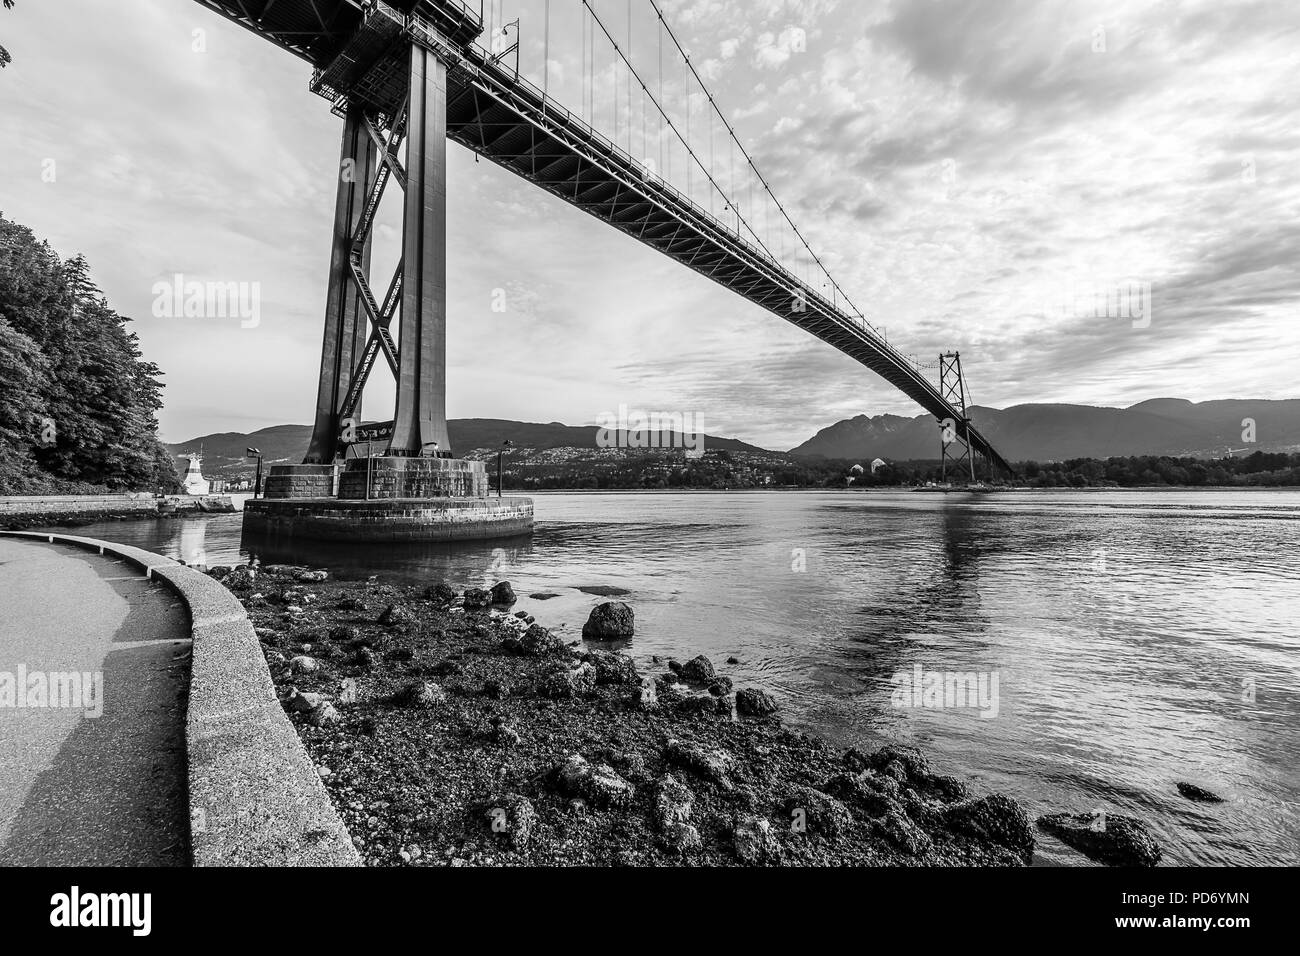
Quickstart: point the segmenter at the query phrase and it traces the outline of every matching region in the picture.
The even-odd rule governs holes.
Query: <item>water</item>
[[[580,589],[622,588],[637,614],[637,636],[626,646],[648,670],[652,654],[685,659],[704,652],[741,686],[760,685],[779,695],[788,721],[848,747],[900,742],[924,747],[942,770],[1021,799],[1033,813],[1103,809],[1138,816],[1153,826],[1171,864],[1275,865],[1300,863],[1300,526],[1300,491],[1243,491],[1030,493],[988,495],[919,493],[551,494],[536,496],[537,531],[531,541],[419,548],[306,546],[297,553],[260,549],[262,559],[330,566],[337,574],[415,583],[445,579],[459,587],[511,580],[525,609],[572,640],[600,597]],[[131,543],[192,562],[233,563],[247,558],[238,515],[89,527],[81,533]],[[919,666],[928,671],[976,672],[997,678],[997,710],[898,708],[891,678]],[[1221,805],[1191,804],[1174,787],[1185,779],[1229,798]],[[1038,862],[1080,863],[1079,857],[1044,835]]]

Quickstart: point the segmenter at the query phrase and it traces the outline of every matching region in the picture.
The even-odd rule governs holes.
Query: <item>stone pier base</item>
[[[488,492],[488,479],[484,462],[455,459],[426,458],[376,457],[347,459],[337,492],[339,499],[485,498]]]
[[[264,484],[264,497],[268,499],[292,499],[332,497],[338,493],[338,467],[332,465],[275,465],[270,468]]]
[[[533,499],[518,497],[486,498],[430,498],[355,500],[329,498],[282,500],[269,499],[251,500],[245,503],[243,525],[245,534],[333,541],[373,542],[436,542],[509,538],[533,533]]]

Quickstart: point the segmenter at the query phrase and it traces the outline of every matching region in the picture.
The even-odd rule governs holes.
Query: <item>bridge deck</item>
[[[960,414],[908,359],[862,320],[802,281],[737,231],[688,198],[564,107],[469,40],[479,22],[469,0],[388,0],[389,6],[419,13],[410,18],[409,36],[457,64],[448,73],[448,137],[827,342],[884,378],[941,421],[952,418],[962,438],[1008,473],[1010,466],[974,427],[963,425]],[[335,58],[363,21],[361,0],[196,0],[312,62],[317,67],[316,90],[336,97],[327,80],[340,69]],[[355,64],[376,74],[404,69],[404,46],[396,45],[373,64]],[[392,84],[372,84],[367,92],[395,101],[370,103],[391,118],[401,109]],[[464,28],[449,44],[445,38],[449,16]],[[442,36],[428,24],[436,16]]]
[[[644,167],[627,153],[527,82],[473,50],[449,76],[448,137],[827,342],[890,382],[940,420],[953,419],[964,438],[960,414],[909,360],[860,319],[841,308],[767,256],[750,242]],[[973,425],[968,434],[974,448],[1009,473],[1011,467]]]

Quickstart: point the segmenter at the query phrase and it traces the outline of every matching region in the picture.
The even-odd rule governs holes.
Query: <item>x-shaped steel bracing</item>
[[[362,117],[366,131],[376,145],[380,163],[361,218],[351,239],[349,250],[349,274],[358,291],[371,328],[370,336],[355,369],[340,414],[341,421],[351,418],[357,407],[378,354],[382,352],[395,378],[399,375],[398,349],[391,333],[391,324],[401,299],[403,279],[403,265],[400,258],[381,306],[377,301],[366,274],[364,255],[379,207],[390,177],[405,191],[407,184],[406,172],[398,157],[398,150],[404,135],[408,110],[405,102],[387,137],[383,137],[370,115]]]

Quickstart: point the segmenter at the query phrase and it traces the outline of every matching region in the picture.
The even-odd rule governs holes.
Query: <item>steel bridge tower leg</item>
[[[388,454],[397,457],[452,457],[446,419],[446,158],[447,65],[437,55],[413,43],[410,52],[410,65],[403,250],[403,281],[400,322],[399,365],[394,432]]]
[[[362,110],[353,106],[346,114],[338,169],[338,182],[318,396],[313,432],[305,464],[333,464],[339,449],[342,407],[357,367],[357,360],[366,344],[367,326],[361,295],[351,278],[349,264],[353,238],[364,212],[368,195],[375,182],[377,149],[367,130]],[[367,235],[362,250],[363,269],[369,270],[371,243]]]

